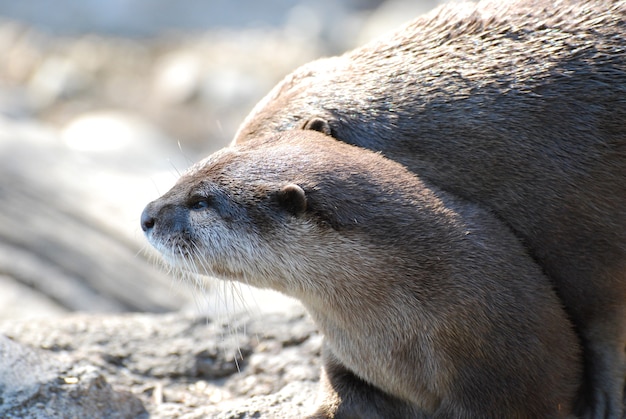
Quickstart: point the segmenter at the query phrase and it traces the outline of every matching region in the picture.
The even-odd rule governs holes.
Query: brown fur
[[[315,418],[366,417],[399,418],[421,416],[465,418],[525,418],[564,417],[572,411],[582,369],[577,337],[549,282],[508,228],[487,211],[424,183],[400,165],[370,151],[345,144],[313,131],[296,131],[220,151],[192,168],[169,192],[146,207],[141,224],[151,243],[177,267],[278,290],[301,300],[325,335],[324,380],[325,395]]]
[[[313,62],[288,75],[250,114],[235,137],[238,144],[263,134],[303,127],[325,132],[342,141],[382,152],[442,189],[492,210],[514,231],[553,282],[580,335],[584,347],[586,386],[579,412],[582,417],[621,418],[626,356],[626,1],[522,1],[448,5],[394,32],[344,55]]]

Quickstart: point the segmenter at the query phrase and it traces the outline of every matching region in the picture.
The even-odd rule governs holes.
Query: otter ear
[[[307,202],[305,191],[299,186],[295,184],[288,184],[280,189],[277,194],[277,199],[280,205],[291,214],[296,215],[302,214],[306,210]]]
[[[304,123],[303,128],[305,130],[310,130],[317,131],[326,135],[332,136],[331,128],[328,122],[324,119],[317,117],[308,120]]]

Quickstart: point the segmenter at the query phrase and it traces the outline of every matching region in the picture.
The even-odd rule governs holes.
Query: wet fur
[[[496,1],[473,4],[450,4],[420,18],[397,31],[346,54],[310,63],[288,76],[257,105],[240,128],[235,143],[281,131],[305,128],[327,133],[340,140],[379,151],[443,190],[493,210],[519,237],[554,284],[580,335],[584,348],[586,387],[578,411],[582,417],[621,419],[622,414],[626,355],[626,1]]]
[[[383,417],[388,418],[438,417],[473,418],[519,418],[564,417],[571,413],[581,378],[581,360],[577,337],[549,282],[510,231],[490,213],[421,181],[399,164],[370,151],[345,144],[313,131],[295,131],[218,152],[190,169],[169,192],[146,207],[141,220],[150,242],[177,266],[260,287],[270,287],[301,300],[325,335],[323,397],[315,418]]]

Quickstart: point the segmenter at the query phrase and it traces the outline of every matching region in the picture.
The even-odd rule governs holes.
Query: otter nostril
[[[156,222],[155,218],[150,215],[147,211],[148,210],[144,210],[142,213],[141,218],[141,227],[144,232],[147,232],[153,228]]]

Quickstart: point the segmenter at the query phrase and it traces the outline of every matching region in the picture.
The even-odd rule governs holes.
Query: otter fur
[[[550,283],[509,229],[488,211],[426,183],[400,165],[374,152],[340,142],[314,131],[297,130],[221,150],[191,168],[168,193],[147,205],[142,215],[142,227],[151,243],[175,267],[283,292],[301,301],[325,336],[323,394],[319,409],[311,418],[407,418],[424,417],[469,418],[531,418],[566,417],[572,413],[581,380],[582,360],[576,334]]]
[[[301,128],[324,132],[344,142],[379,151],[443,190],[495,212],[524,244],[553,283],[582,341],[585,364],[585,387],[577,414],[584,417],[621,419],[626,366],[626,2],[605,0],[561,1],[513,1],[509,2],[451,3],[417,19],[398,30],[343,55],[312,62],[291,73],[258,104],[239,129],[234,143],[242,143],[262,135]]]

